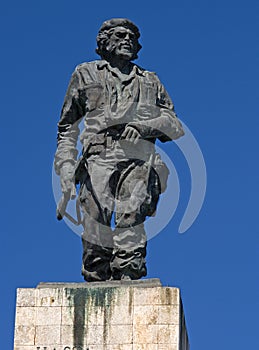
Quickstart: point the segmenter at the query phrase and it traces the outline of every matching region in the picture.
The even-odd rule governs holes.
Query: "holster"
[[[164,162],[162,160],[160,155],[156,153],[153,164],[154,169],[156,172],[157,173],[160,184],[160,189],[161,193],[165,192],[165,191],[167,187],[167,182],[169,174],[170,173],[168,168]]]

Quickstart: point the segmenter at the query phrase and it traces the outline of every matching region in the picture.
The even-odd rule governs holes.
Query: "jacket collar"
[[[104,69],[105,68],[111,72],[116,74],[117,76],[116,69],[112,67],[108,61],[102,60],[98,60],[100,61],[96,61],[97,68],[100,70]],[[132,70],[129,75],[129,78],[131,78],[136,75],[136,74],[141,76],[145,76],[145,70],[142,69],[142,68],[135,64],[131,63],[133,67]]]

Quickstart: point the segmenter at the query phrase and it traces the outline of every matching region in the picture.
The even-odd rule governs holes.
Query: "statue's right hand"
[[[62,193],[66,195],[69,194],[72,198],[72,200],[75,196],[75,189],[74,172],[75,170],[73,165],[69,162],[64,162],[60,170],[60,177],[61,187]]]

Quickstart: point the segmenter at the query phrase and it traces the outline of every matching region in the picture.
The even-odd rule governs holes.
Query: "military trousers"
[[[150,175],[150,171],[145,162],[134,159],[125,159],[111,151],[98,155],[93,155],[88,158],[86,176],[81,186],[80,195],[81,208],[83,213],[83,223],[84,231],[82,236],[83,250],[82,273],[86,281],[100,281],[112,279],[119,280],[126,276],[132,279],[138,279],[146,275],[146,234],[144,228],[144,221],[149,212],[150,206],[146,204],[150,199],[148,192],[148,184]]]

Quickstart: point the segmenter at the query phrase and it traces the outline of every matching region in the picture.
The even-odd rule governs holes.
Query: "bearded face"
[[[136,54],[138,50],[138,40],[136,36],[130,29],[120,26],[110,29],[109,38],[106,45],[106,52],[109,53],[109,56],[114,56],[120,59],[122,59],[128,61],[132,60]]]

